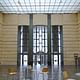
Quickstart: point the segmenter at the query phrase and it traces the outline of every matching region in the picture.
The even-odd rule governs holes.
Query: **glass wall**
[[[33,53],[35,53],[42,52],[47,53],[47,27],[45,26],[34,26],[33,29]]]
[[[46,65],[48,64],[48,42],[49,44],[48,39],[48,33],[47,26],[43,25],[37,25],[33,26],[33,39],[32,37],[33,41],[33,53],[32,51],[33,55],[33,59],[32,57],[33,63],[37,64],[38,63]],[[63,61],[63,49],[62,49],[63,47],[62,42],[63,44],[62,39],[62,26],[59,26],[55,25],[57,26],[52,26],[51,29],[51,39],[50,37],[51,41],[51,45],[50,43],[51,47],[51,51],[50,53],[51,59],[51,63],[55,65],[61,65]],[[29,41],[29,27],[27,26],[19,26],[18,29],[18,59],[17,57],[19,65],[26,66],[27,66],[28,62],[28,55],[30,54],[29,51],[29,44],[30,46]]]
[[[18,37],[18,58],[19,60],[18,61],[19,65],[24,66],[22,65],[26,66],[28,62],[28,54],[29,48],[28,50],[29,42],[29,27],[27,26],[19,26],[18,29],[18,34],[19,32]]]
[[[38,63],[36,62],[40,62],[42,64],[47,64],[47,53],[48,49],[47,40],[47,26],[42,25],[44,26],[39,25],[41,26],[37,25],[39,26],[34,26],[33,29],[33,62]]]
[[[63,48],[62,45],[62,33],[61,35],[62,31],[62,26],[52,26],[51,29],[51,55],[53,62],[53,64],[60,65],[61,65],[61,58],[62,56],[60,55],[63,55],[62,48]]]

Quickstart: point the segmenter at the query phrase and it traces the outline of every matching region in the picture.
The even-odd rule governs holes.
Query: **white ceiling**
[[[27,13],[76,13],[80,12],[80,0],[0,0],[0,11],[3,13],[24,13],[22,14]]]

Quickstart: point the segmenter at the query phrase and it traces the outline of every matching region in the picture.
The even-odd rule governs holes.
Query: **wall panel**
[[[52,14],[51,17],[51,25],[63,25],[63,14]]]
[[[79,45],[79,58],[80,56],[80,12],[78,15],[78,33]]]
[[[47,15],[45,14],[34,14],[33,17],[33,25],[47,25]]]
[[[64,55],[64,64],[67,65],[74,65],[74,53],[78,53],[79,52],[78,49],[79,49],[78,46],[78,42],[77,29],[77,23],[75,26],[74,24],[72,25],[69,25],[70,23],[67,25],[64,25],[63,28],[63,41]],[[73,21],[75,20],[71,20]],[[76,18],[77,18],[77,17],[76,16]],[[73,22],[71,23],[72,24]],[[76,23],[76,22],[75,21],[75,23]]]
[[[2,57],[2,28],[3,20],[3,16],[0,12],[0,63],[1,65]]]
[[[2,43],[3,43],[2,48],[2,64],[5,65],[16,65],[17,63],[17,37],[18,25],[29,25],[29,15],[25,15],[17,14],[19,15],[15,14],[4,14],[3,17],[3,21],[4,25],[3,23],[2,36],[3,36]]]
[[[1,36],[2,32],[1,29],[2,31],[2,25],[0,23],[0,65],[1,63],[2,55],[1,57],[2,53],[2,34]]]
[[[17,63],[17,25],[15,26],[5,26],[4,24],[3,28],[2,33],[3,31],[3,38],[2,43],[3,41],[2,52],[2,64],[5,65],[16,65]]]
[[[73,25],[77,24],[77,14],[64,14],[63,17],[63,24],[67,24],[68,26],[68,24],[70,25],[73,24],[71,25],[75,24]]]

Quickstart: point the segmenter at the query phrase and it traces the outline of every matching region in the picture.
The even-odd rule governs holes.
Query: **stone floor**
[[[22,66],[18,69],[15,67],[17,66],[0,66],[0,80],[65,80],[64,77],[65,75],[63,77],[63,70],[62,72],[61,67],[56,65],[57,66],[53,66],[49,67],[51,66],[46,66],[38,64],[36,66],[35,64],[32,68],[31,66],[23,67]],[[64,66],[64,72],[65,70],[67,74],[66,74],[68,79],[65,79],[68,80],[80,80],[80,73],[79,75],[80,71],[80,67],[70,66]],[[49,71],[48,69],[48,72],[44,73],[43,71],[42,73],[42,69],[45,67],[48,67]],[[16,70],[17,69],[17,73],[15,74],[10,74],[10,69],[12,68],[11,72],[12,70],[12,72]]]
[[[68,77],[69,79],[80,80],[80,66],[75,67],[77,66],[64,66],[64,71],[66,71],[68,75]],[[77,74],[79,75],[76,75]]]

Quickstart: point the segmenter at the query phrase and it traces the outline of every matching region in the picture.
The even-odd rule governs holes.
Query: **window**
[[[61,61],[62,63],[63,61],[63,59],[62,54],[63,56],[62,47],[63,49],[62,44],[62,26],[59,26],[55,25],[57,26],[52,26],[51,29],[51,59],[53,64],[56,65],[62,65]]]
[[[22,27],[22,25],[18,27],[18,57],[19,61],[18,59],[19,63],[18,61],[19,65],[23,65],[26,66],[28,62],[28,53],[29,49],[28,51],[29,46],[28,48],[29,44],[29,27],[28,26],[24,26],[24,24]]]
[[[57,54],[55,53],[61,53],[62,46],[61,43],[61,39],[62,41],[61,36],[61,28],[63,27],[59,26],[52,26],[51,29],[51,53]]]
[[[34,26],[33,31],[33,53],[42,52],[47,53],[47,27],[45,26]]]

